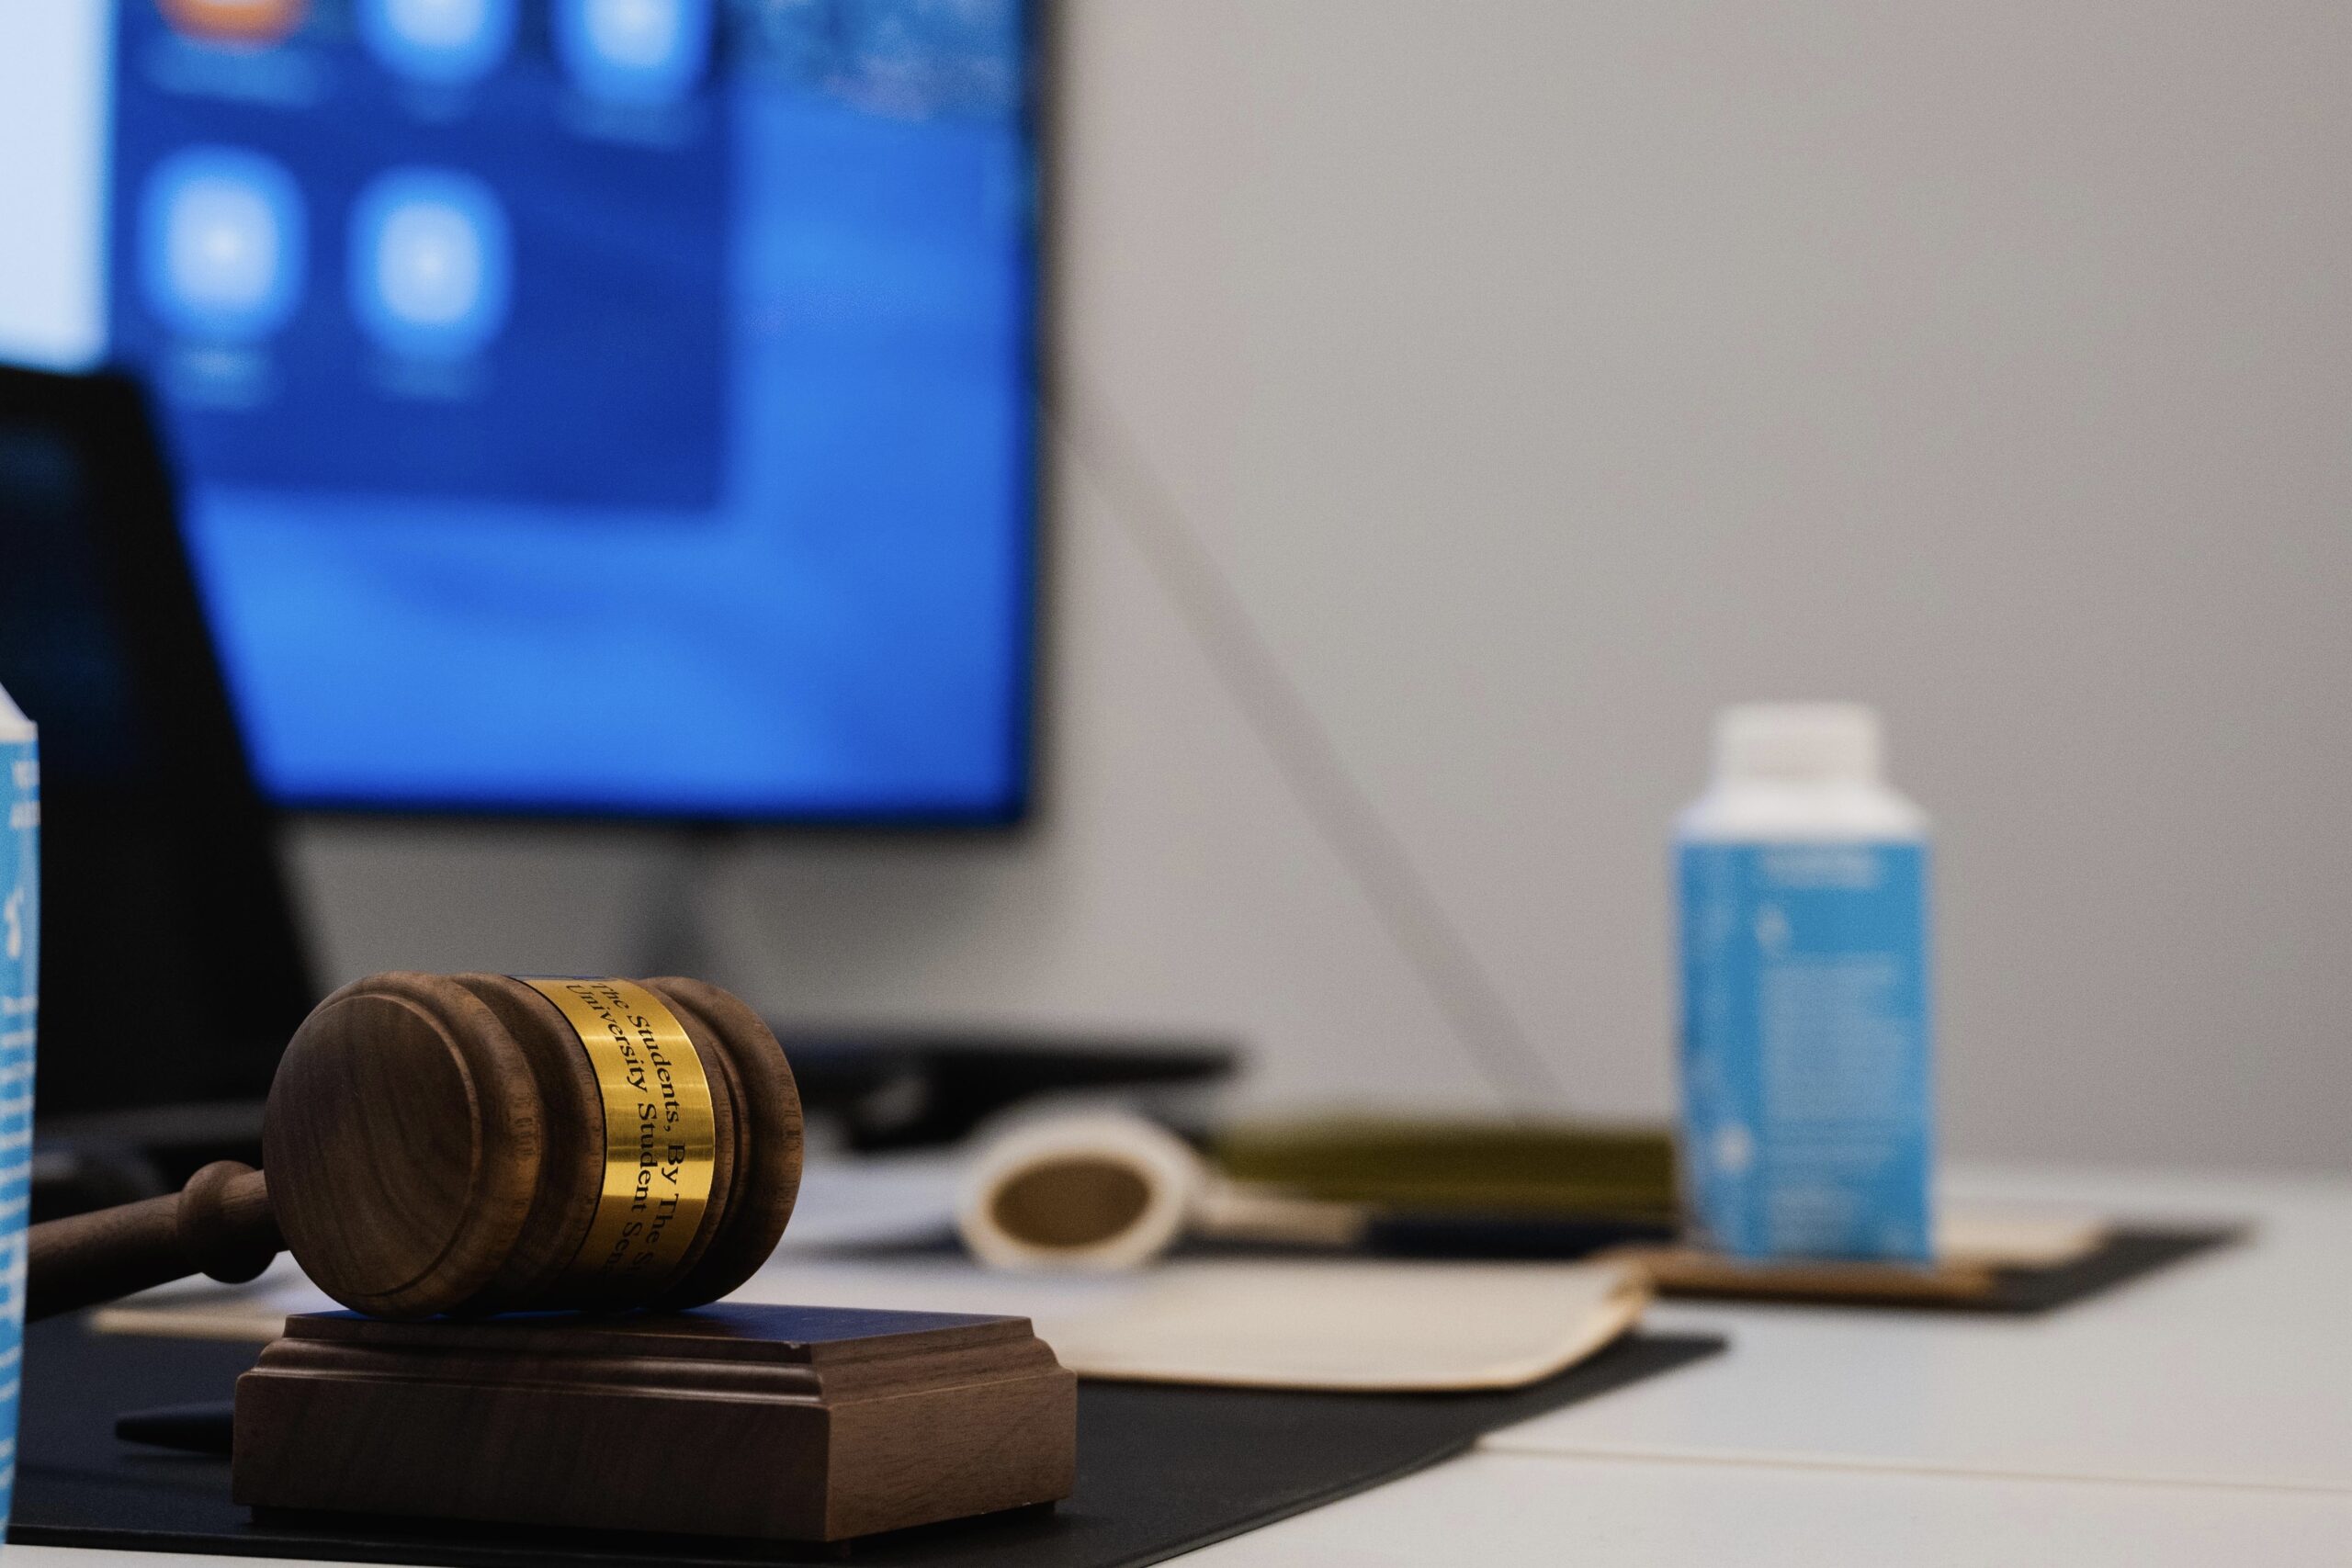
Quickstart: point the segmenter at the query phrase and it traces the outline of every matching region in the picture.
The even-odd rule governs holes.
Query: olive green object
[[[1672,1222],[1679,1213],[1674,1140],[1668,1129],[1631,1124],[1351,1118],[1244,1122],[1217,1137],[1209,1153],[1218,1173],[1234,1181],[1274,1187],[1296,1196],[1410,1210],[1560,1214]]]

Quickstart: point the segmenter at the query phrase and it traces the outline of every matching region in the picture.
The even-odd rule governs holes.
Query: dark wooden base
[[[1075,1483],[1076,1382],[1024,1319],[806,1307],[721,1305],[673,1315],[527,1314],[472,1322],[389,1323],[340,1313],[296,1316],[237,1384],[232,1488],[237,1503],[255,1506],[801,1540],[831,1540],[1066,1498]]]

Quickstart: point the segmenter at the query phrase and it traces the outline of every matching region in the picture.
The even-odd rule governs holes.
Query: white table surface
[[[2352,1495],[2197,1487],[2186,1488],[1681,1461],[1581,1460],[1549,1455],[1481,1452],[1184,1556],[1183,1568],[1318,1568],[1322,1565],[1509,1568],[2211,1568],[2226,1564],[2342,1564],[2352,1560]]]
[[[1768,1307],[1667,1306],[1653,1313],[1654,1325],[1723,1331],[1735,1340],[1728,1354],[1495,1435],[1467,1458],[1187,1555],[1187,1565],[1438,1563],[1641,1565],[2061,1563],[2072,1565],[2352,1564],[2352,1181],[2042,1173],[1967,1174],[1951,1186],[1964,1196],[2082,1203],[2131,1218],[2256,1221],[2254,1240],[2043,1317],[2014,1319]],[[1,1568],[224,1568],[254,1560],[11,1546]]]
[[[1742,1461],[1963,1473],[2352,1492],[2352,1183],[2339,1181],[2050,1175],[1971,1178],[1951,1185],[1974,1196],[2062,1198],[2131,1216],[2255,1220],[2252,1241],[2181,1264],[2113,1292],[2035,1318],[1781,1307],[1662,1306],[1648,1318],[1654,1327],[1720,1330],[1734,1339],[1726,1356],[1493,1435],[1485,1446],[1498,1451]]]

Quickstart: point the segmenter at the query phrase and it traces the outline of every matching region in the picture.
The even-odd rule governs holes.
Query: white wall
[[[717,976],[803,1014],[1208,1026],[1255,1043],[1261,1097],[1484,1102],[1460,1043],[1297,804],[1136,546],[1156,486],[1200,538],[1510,1005],[1587,1110],[1656,1113],[1671,1103],[1663,825],[1699,782],[1708,714],[1745,696],[1860,696],[1887,712],[1898,779],[1939,815],[1947,1128],[1958,1154],[2352,1165],[2352,193],[2351,8],[2272,0],[1981,0],[1966,6],[1890,6],[1865,0],[1073,0],[1063,30],[1060,373],[1083,451],[1058,445],[1050,818],[1020,842],[921,844],[772,840],[743,855],[717,895],[728,924]],[[626,957],[627,902],[652,853],[645,838],[315,824],[301,849],[338,974],[390,965],[594,968]]]
[[[12,141],[0,164],[0,361],[79,371],[98,360],[105,344],[104,206],[107,95],[103,86],[111,67],[113,12],[107,0],[0,0],[0,96]]]

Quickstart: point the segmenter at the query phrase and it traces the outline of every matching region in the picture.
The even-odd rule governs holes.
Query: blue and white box
[[[29,1202],[39,963],[39,767],[36,729],[0,690],[0,1260],[6,1263],[6,1292],[0,1312],[0,1526],[5,1524],[12,1499],[21,1385],[27,1228]]]
[[[1679,823],[1677,852],[1681,935],[1683,1167],[1690,1216],[1709,1245],[1736,1257],[1927,1260],[1931,1257],[1934,1112],[1929,940],[1929,858],[1925,815],[1881,781],[1876,716],[1852,705],[1761,705],[1728,710],[1718,726],[1715,781]]]

